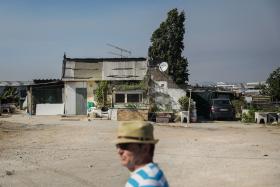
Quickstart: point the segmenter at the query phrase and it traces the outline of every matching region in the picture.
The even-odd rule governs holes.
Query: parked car
[[[229,99],[221,98],[215,98],[217,99],[212,99],[210,102],[210,119],[212,120],[221,119],[234,120],[235,118],[235,111],[233,106],[230,100]]]

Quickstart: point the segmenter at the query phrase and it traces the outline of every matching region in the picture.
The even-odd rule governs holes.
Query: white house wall
[[[171,105],[172,107],[172,109],[178,110],[180,109],[180,105],[178,102],[179,98],[186,96],[186,92],[182,89],[168,88],[168,86],[167,81],[154,81],[155,85],[154,84],[155,93],[162,93],[160,94],[156,94],[155,98],[155,102],[162,105]]]
[[[64,90],[65,90],[64,94],[65,106],[65,114],[68,115],[76,115],[76,88],[87,88],[87,83],[85,82],[65,82],[65,86]]]
[[[36,115],[60,115],[64,114],[64,103],[60,103],[62,104],[37,104],[36,107]]]
[[[178,110],[180,109],[180,104],[178,102],[179,98],[184,97],[182,96],[186,96],[186,92],[184,90],[180,89],[168,89],[167,91],[169,95],[172,99],[172,107],[173,109]]]
[[[167,87],[167,81],[154,81],[155,83],[155,92],[167,93],[168,88]]]

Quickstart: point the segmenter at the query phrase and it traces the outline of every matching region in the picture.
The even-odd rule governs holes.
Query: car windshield
[[[212,100],[214,101],[213,104],[216,105],[230,105],[230,101],[228,100]]]

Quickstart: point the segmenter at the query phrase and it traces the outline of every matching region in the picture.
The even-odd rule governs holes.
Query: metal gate
[[[76,88],[76,115],[86,115],[87,113],[87,89],[85,88]]]

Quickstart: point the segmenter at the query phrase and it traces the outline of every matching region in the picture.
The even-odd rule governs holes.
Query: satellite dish
[[[161,72],[165,72],[168,68],[168,63],[166,62],[161,62],[159,65],[159,69]]]

